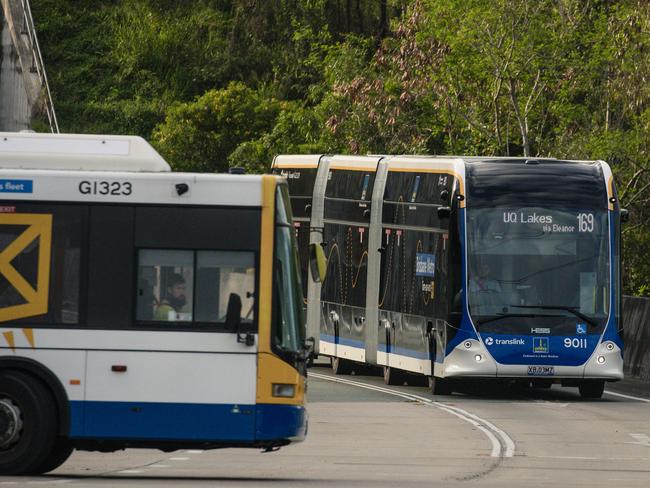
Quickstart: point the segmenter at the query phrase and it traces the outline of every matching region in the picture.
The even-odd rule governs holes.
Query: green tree
[[[261,92],[250,89],[240,82],[233,82],[226,89],[208,91],[194,102],[180,103],[169,109],[165,121],[154,129],[153,143],[175,170],[205,172],[225,172],[228,168],[228,156],[243,142],[255,139],[272,128],[282,105],[277,100],[266,98]]]

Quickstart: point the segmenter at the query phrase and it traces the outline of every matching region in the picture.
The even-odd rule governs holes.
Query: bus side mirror
[[[620,210],[620,217],[621,223],[625,223],[629,222],[629,213],[628,209],[622,208]]]
[[[327,261],[323,249],[319,244],[313,243],[309,245],[309,261],[312,279],[317,283],[321,283],[326,279]]]
[[[226,327],[228,331],[236,332],[237,336],[237,342],[245,344],[247,346],[254,346],[254,337],[251,333],[241,334],[241,316],[242,304],[240,296],[235,293],[230,293],[227,306],[226,319]]]
[[[439,219],[449,218],[451,214],[451,208],[448,206],[442,206],[437,208],[437,214]]]

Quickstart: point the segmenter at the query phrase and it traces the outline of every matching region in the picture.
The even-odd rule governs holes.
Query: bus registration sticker
[[[527,372],[529,376],[554,376],[554,366],[528,366],[528,370]]]

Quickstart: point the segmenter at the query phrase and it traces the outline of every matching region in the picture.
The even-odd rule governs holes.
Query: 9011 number
[[[582,349],[587,348],[587,340],[583,338],[565,338],[564,341],[564,347],[567,348],[577,348]]]
[[[128,196],[132,194],[132,185],[130,182],[106,181],[81,181],[78,188],[80,193],[84,195],[103,195],[124,196]]]

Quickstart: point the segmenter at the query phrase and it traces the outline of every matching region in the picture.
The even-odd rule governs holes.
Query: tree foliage
[[[406,153],[547,156],[577,159],[605,159],[612,165],[622,204],[631,210],[631,221],[624,229],[625,292],[650,295],[649,229],[650,213],[650,4],[641,0],[189,0],[182,2],[169,0],[32,0],[33,9],[61,126],[68,132],[106,132],[139,134],[151,140],[177,170],[222,171],[233,165],[264,172],[275,155],[282,152]]]

